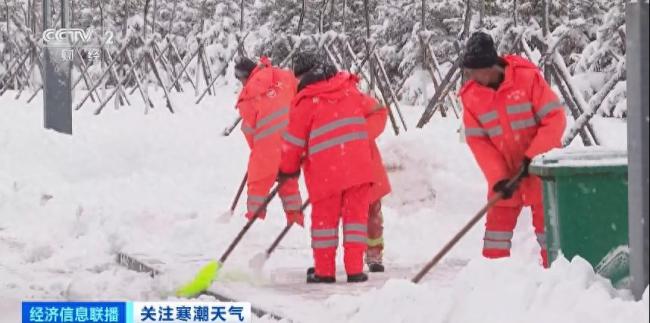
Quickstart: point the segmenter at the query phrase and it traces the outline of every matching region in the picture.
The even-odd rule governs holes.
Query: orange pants
[[[382,263],[384,245],[383,232],[383,222],[382,205],[381,199],[371,203],[369,208],[368,223],[368,248],[366,252],[366,263],[371,264],[375,263],[380,264]]]
[[[261,180],[248,183],[247,211],[246,216],[250,220],[255,212],[262,206],[264,201],[268,195],[273,185],[276,181],[276,176],[272,176]],[[285,181],[279,190],[279,194],[282,201],[285,213],[300,212],[302,204],[302,199],[299,191],[298,180],[297,178],[291,179]],[[266,212],[265,209],[259,214],[258,218],[262,220],[265,218]]]
[[[494,207],[488,212],[484,240],[483,255],[488,258],[500,258],[509,257],[512,244],[513,232],[516,226],[518,218],[524,206],[518,207]],[[542,204],[532,206],[533,224],[537,238],[537,240],[541,247],[541,254],[543,266],[548,267],[548,259],[545,235],[544,218],[544,209]]]
[[[369,205],[368,196],[370,185],[365,184],[350,188],[340,193],[318,201],[314,201],[312,207],[312,226],[311,230],[313,254],[315,263],[315,272],[317,276],[326,277],[334,277],[336,272],[336,252],[339,242],[338,231],[340,217],[343,221],[343,240],[345,269],[348,275],[363,273],[363,256],[367,246],[368,213]]]

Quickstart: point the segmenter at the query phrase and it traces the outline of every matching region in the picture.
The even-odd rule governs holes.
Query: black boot
[[[369,270],[371,273],[375,273],[384,272],[385,270],[385,268],[383,264],[379,263],[369,263],[368,266]]]
[[[306,282],[309,283],[335,283],[337,278],[333,277],[325,277],[317,276],[315,273],[315,269],[312,267],[308,269]]]
[[[348,275],[347,278],[347,282],[350,283],[355,283],[366,282],[368,279],[368,275],[364,273],[358,273],[360,274]]]

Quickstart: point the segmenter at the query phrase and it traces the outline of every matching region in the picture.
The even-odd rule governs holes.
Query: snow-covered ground
[[[246,168],[247,147],[239,131],[226,138],[220,132],[237,117],[233,105],[236,93],[234,86],[223,86],[216,97],[209,97],[196,106],[192,94],[174,99],[177,113],[171,116],[160,99],[156,109],[144,116],[140,97],[131,97],[132,107],[108,108],[99,116],[94,116],[90,105],[74,114],[74,137],[62,135],[42,129],[42,102],[24,103],[25,97],[15,101],[12,91],[0,97],[0,309],[0,322],[19,322],[21,300],[67,299],[72,300],[167,300],[173,287],[194,274],[198,264],[181,263],[154,279],[116,265],[115,252],[145,252],[173,259],[193,255],[202,259],[217,258],[244,224],[242,204],[232,220],[224,224],[217,219],[228,207]],[[482,226],[475,227],[447,257],[469,262],[445,284],[430,280],[419,286],[404,280],[389,280],[385,285],[359,296],[331,295],[317,312],[305,312],[300,302],[290,304],[299,322],[500,322],[565,322],[569,323],[598,322],[642,323],[648,321],[648,293],[641,302],[634,302],[627,292],[615,290],[581,259],[557,261],[549,271],[537,266],[538,249],[531,227],[530,214],[521,217],[514,241],[513,259],[487,262],[480,257]],[[389,269],[420,265],[429,260],[485,202],[485,183],[467,148],[457,133],[460,121],[454,118],[441,119],[438,114],[424,130],[412,129],[396,138],[388,127],[380,143],[394,188],[393,195],[385,201],[386,237],[386,261]],[[272,206],[266,221],[257,223],[228,260],[221,279],[228,280],[269,280],[269,272],[290,268],[305,268],[312,263],[307,230],[293,229],[267,264],[260,278],[247,267],[251,256],[265,249],[285,225],[277,200]],[[606,145],[625,148],[625,124],[616,120],[599,119],[595,126],[608,134]],[[421,107],[404,107],[408,125],[414,125],[421,112]],[[162,98],[162,92],[151,91],[152,96]]]

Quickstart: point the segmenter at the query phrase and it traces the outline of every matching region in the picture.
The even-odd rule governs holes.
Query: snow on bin
[[[628,194],[627,152],[606,150],[589,150],[555,151],[536,159],[531,166],[530,172],[540,177],[543,182],[547,244],[551,263],[561,254],[570,259],[579,255],[593,265],[596,272],[610,279],[614,285],[620,288],[628,287],[629,281]]]

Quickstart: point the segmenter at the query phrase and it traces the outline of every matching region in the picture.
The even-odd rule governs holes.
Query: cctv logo
[[[63,28],[61,29],[48,29],[44,31],[42,36],[42,40],[46,43],[53,41],[63,41],[67,40],[72,44],[76,44],[79,42],[85,43],[89,43],[94,34],[92,30],[85,31],[81,29],[75,28]],[[113,40],[113,33],[110,31],[106,31],[105,36],[106,44],[112,44]]]

